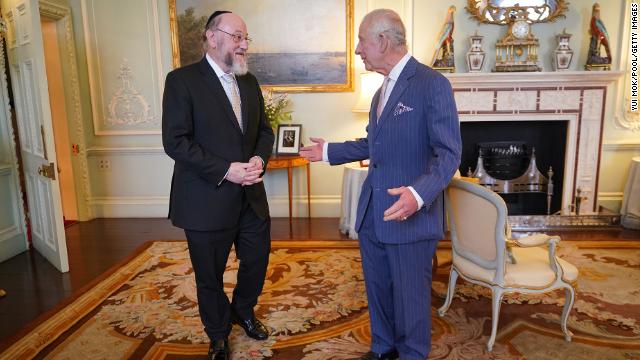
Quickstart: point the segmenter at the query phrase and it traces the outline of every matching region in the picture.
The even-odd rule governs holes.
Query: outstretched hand
[[[418,203],[414,195],[408,187],[402,186],[403,187],[389,189],[387,190],[390,195],[400,196],[396,202],[384,212],[384,221],[389,221],[394,220],[399,221],[403,221],[414,214],[418,209]]]
[[[323,148],[325,143],[325,139],[310,137],[310,140],[315,144],[307,146],[300,148],[300,155],[312,162],[321,161],[323,160]]]

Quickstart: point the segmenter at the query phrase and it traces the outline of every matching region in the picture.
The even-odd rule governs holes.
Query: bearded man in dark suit
[[[167,75],[163,100],[163,143],[165,151],[175,162],[171,191],[169,216],[173,224],[185,230],[196,281],[200,315],[206,333],[211,341],[208,359],[229,359],[228,338],[233,323],[243,327],[247,335],[258,340],[265,340],[268,336],[267,328],[255,317],[253,309],[264,285],[270,247],[270,220],[267,200],[262,178],[274,141],[274,133],[266,121],[263,96],[256,78],[248,72],[246,54],[250,40],[245,23],[239,16],[227,11],[215,11],[207,22],[204,35],[206,54],[199,62],[174,70]],[[231,303],[224,291],[223,275],[232,244],[234,245],[240,264]]]

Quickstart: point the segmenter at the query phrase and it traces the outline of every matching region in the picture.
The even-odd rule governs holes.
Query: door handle
[[[55,167],[54,163],[49,163],[48,165],[46,164],[41,165],[41,166],[38,170],[38,174],[39,174],[52,180],[56,180],[55,171]]]

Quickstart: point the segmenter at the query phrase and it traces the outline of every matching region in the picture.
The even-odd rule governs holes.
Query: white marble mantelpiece
[[[625,73],[621,71],[566,71],[564,72],[519,72],[507,73],[503,72],[497,73],[446,73],[444,74],[449,80],[454,88],[479,87],[528,87],[532,86],[537,87],[562,86],[605,86],[615,81]]]
[[[563,186],[562,209],[566,211],[573,202],[573,198],[578,187],[586,198],[581,205],[583,212],[595,212],[598,183],[598,173],[608,86],[622,76],[624,72],[612,71],[573,71],[567,72],[493,73],[463,73],[445,74],[453,86],[460,122],[497,121],[566,121],[568,125]]]

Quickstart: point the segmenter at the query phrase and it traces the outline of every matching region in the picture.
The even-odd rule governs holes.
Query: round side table
[[[267,170],[283,169],[287,169],[288,181],[289,220],[290,232],[292,231],[292,194],[293,168],[298,167],[306,166],[307,188],[307,197],[308,217],[311,218],[310,195],[310,164],[308,160],[300,156],[272,156],[267,163]]]

